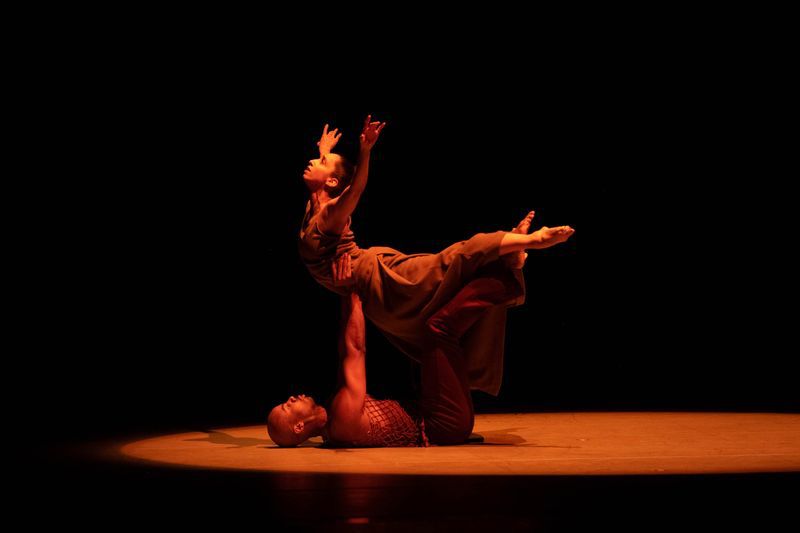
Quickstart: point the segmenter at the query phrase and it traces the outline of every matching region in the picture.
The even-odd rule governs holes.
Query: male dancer
[[[421,396],[419,400],[419,418],[415,421],[397,401],[375,399],[367,394],[365,360],[365,321],[357,291],[351,290],[342,296],[342,321],[339,343],[340,364],[339,373],[339,386],[329,406],[319,406],[309,395],[292,396],[272,410],[268,418],[268,432],[273,441],[280,446],[295,446],[314,436],[321,436],[328,445],[349,447],[372,446],[426,446],[430,443],[442,445],[465,443],[475,422],[466,366],[460,341],[465,332],[491,307],[512,305],[521,295],[521,287],[509,268],[498,268],[486,271],[466,284],[451,301],[442,307],[426,321],[427,348],[419,359],[421,374]],[[350,254],[343,254],[333,264],[333,277],[338,287],[352,287],[352,268]]]

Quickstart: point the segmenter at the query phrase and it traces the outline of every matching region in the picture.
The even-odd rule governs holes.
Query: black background
[[[306,392],[323,399],[331,392],[335,376],[337,299],[314,283],[298,259],[296,239],[306,199],[301,174],[325,122],[344,131],[339,151],[352,154],[363,117],[368,113],[388,124],[374,151],[368,188],[353,219],[360,246],[388,245],[406,252],[433,252],[480,231],[508,230],[530,209],[536,210],[535,226],[571,224],[578,231],[566,245],[530,254],[527,269],[528,303],[509,312],[504,383],[499,398],[475,393],[477,410],[797,410],[800,405],[792,376],[793,341],[776,299],[786,298],[787,274],[780,194],[766,193],[757,162],[764,138],[758,136],[760,94],[742,103],[742,92],[697,62],[676,73],[635,62],[624,65],[533,65],[524,73],[485,69],[478,85],[471,75],[375,79],[343,96],[330,75],[305,71],[305,79],[245,74],[241,64],[216,63],[212,69],[165,59],[152,68],[129,70],[111,67],[88,83],[71,70],[61,97],[47,103],[49,139],[57,141],[46,162],[56,179],[40,188],[30,266],[34,278],[24,312],[35,321],[26,353],[34,381],[23,403],[48,422],[46,438],[55,440],[261,423],[270,407],[291,393]],[[374,395],[397,397],[407,394],[410,364],[371,328],[368,334],[368,384]]]
[[[229,523],[251,511],[260,528],[309,521],[328,528],[378,497],[370,515],[376,524],[491,527],[546,522],[668,525],[781,524],[793,514],[796,474],[694,476],[464,477],[381,479],[223,472],[97,461],[94,439],[127,442],[146,435],[262,423],[270,406],[294,392],[327,397],[335,378],[336,298],[315,284],[300,263],[295,244],[306,198],[301,175],[325,121],[344,130],[341,150],[351,153],[364,114],[389,122],[374,152],[369,185],[353,220],[360,246],[388,245],[406,252],[434,252],[477,231],[509,229],[530,209],[537,210],[536,225],[570,224],[578,231],[567,244],[529,257],[527,305],[509,312],[504,383],[498,398],[475,393],[477,411],[645,410],[800,411],[796,378],[794,215],[794,126],[785,34],[753,13],[658,12],[570,9],[564,17],[499,10],[358,10],[371,19],[343,25],[344,6],[256,16],[201,11],[80,11],[71,6],[63,12],[41,10],[24,22],[9,49],[9,140],[7,236],[11,240],[7,364],[9,441],[24,448],[46,448],[15,490],[31,508],[25,519],[111,523]],[[408,394],[409,364],[373,329],[368,330],[368,375],[370,392],[395,398]]]

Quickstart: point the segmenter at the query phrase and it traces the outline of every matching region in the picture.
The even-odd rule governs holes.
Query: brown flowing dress
[[[505,232],[481,233],[450,246],[438,253],[406,254],[388,247],[358,248],[349,221],[340,235],[325,235],[317,227],[317,215],[313,214],[309,202],[300,232],[299,249],[301,258],[314,279],[324,287],[338,294],[345,294],[345,289],[333,286],[331,261],[343,253],[351,254],[355,289],[361,298],[364,313],[392,344],[418,362],[422,353],[430,348],[425,321],[458,293],[461,288],[485,268],[506,268],[499,260],[499,246]],[[520,295],[505,304],[491,307],[463,337],[462,344],[471,388],[497,395],[502,381],[505,328],[507,308],[525,303],[525,286],[521,270],[511,270],[520,286]]]

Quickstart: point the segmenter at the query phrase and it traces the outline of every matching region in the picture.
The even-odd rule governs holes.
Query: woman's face
[[[335,184],[328,183],[328,180],[334,180],[338,181],[334,174],[338,164],[341,159],[339,155],[331,153],[324,155],[317,159],[310,160],[308,165],[303,174],[304,181],[311,190],[317,190],[327,183],[330,186],[335,186]]]

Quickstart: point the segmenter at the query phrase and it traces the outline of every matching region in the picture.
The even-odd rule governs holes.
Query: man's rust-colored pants
[[[504,270],[471,280],[454,298],[428,319],[427,325],[432,335],[432,349],[421,359],[421,391],[420,406],[425,423],[425,431],[432,444],[456,444],[465,442],[471,433],[474,425],[474,413],[460,339],[489,307],[506,304],[521,294],[521,289],[509,271]]]

